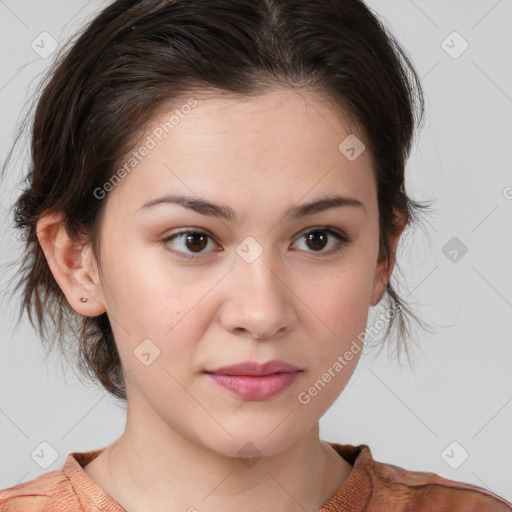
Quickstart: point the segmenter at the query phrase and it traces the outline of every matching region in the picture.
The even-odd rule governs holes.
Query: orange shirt
[[[476,486],[447,479],[432,473],[405,470],[396,466],[375,461],[367,445],[352,446],[329,443],[353,468],[349,478],[323,506],[319,512],[494,512],[512,512],[512,504],[492,493]],[[103,449],[93,451],[69,453],[61,469],[52,471],[31,480],[0,491],[0,512],[127,512],[116,501],[89,479],[82,467],[95,458]]]

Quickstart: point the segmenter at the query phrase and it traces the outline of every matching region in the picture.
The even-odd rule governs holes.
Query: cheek
[[[171,274],[170,267],[165,265],[165,259],[163,255],[164,249],[156,246],[150,250],[144,244],[112,238],[102,260],[104,269],[102,282],[107,298],[107,308],[113,314],[124,318],[127,323],[139,324],[145,317],[152,324],[157,316],[164,321],[164,316],[160,313],[165,312],[171,315],[183,308],[182,304],[187,301],[187,292]]]
[[[309,329],[312,338],[310,347],[314,347],[315,361],[314,366],[305,382],[305,391],[319,413],[321,408],[335,400],[348,382],[356,367],[364,346],[364,337],[368,319],[368,304],[371,288],[372,271],[370,258],[361,256],[348,259],[326,277],[321,278],[319,274],[310,278],[300,293],[307,298],[303,315],[312,319]],[[312,288],[311,284],[316,281],[318,286]]]
[[[129,245],[123,255],[111,253],[117,257],[105,260],[105,272],[104,287],[108,290],[107,310],[120,356],[126,368],[139,367],[139,363],[134,357],[137,353],[151,352],[151,360],[158,353],[158,359],[150,365],[155,368],[162,365],[168,368],[172,368],[181,374],[187,366],[179,362],[193,360],[195,343],[204,336],[210,319],[202,301],[215,282],[214,275],[204,279],[194,278],[190,272],[186,273],[178,267],[173,267],[158,250],[150,251]]]
[[[305,309],[310,310],[315,314],[323,337],[345,340],[353,334],[355,329],[364,329],[366,325],[372,282],[372,269],[366,260],[359,259],[359,261],[343,262],[333,271],[326,272],[310,273],[308,279],[301,279],[301,285],[298,293],[303,300]]]

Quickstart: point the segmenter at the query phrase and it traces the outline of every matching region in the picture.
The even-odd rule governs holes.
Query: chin
[[[250,467],[254,461],[263,457],[270,457],[279,455],[285,451],[294,443],[307,433],[307,428],[298,432],[296,426],[294,431],[287,431],[283,424],[278,427],[279,421],[273,423],[273,428],[260,428],[253,423],[251,428],[245,430],[237,428],[236,432],[244,432],[244,434],[234,434],[232,438],[226,433],[215,439],[201,439],[201,443],[216,453],[229,458],[238,458],[241,462]]]

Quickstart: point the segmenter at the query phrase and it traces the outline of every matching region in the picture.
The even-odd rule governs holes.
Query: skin
[[[195,96],[199,104],[108,194],[100,238],[100,262],[95,261],[91,249],[69,238],[58,215],[43,216],[38,224],[38,236],[54,276],[71,306],[81,315],[94,316],[107,311],[125,372],[127,395],[127,422],[124,434],[84,468],[86,474],[129,512],[148,510],[249,511],[272,510],[289,511],[318,510],[348,478],[352,467],[319,437],[318,420],[343,391],[359,360],[360,352],[305,406],[296,399],[326,372],[366,328],[369,306],[380,301],[393,268],[395,247],[403,226],[392,240],[393,257],[390,264],[378,258],[378,224],[377,191],[368,150],[351,162],[337,148],[354,129],[326,100],[313,92],[276,89],[252,98],[239,99],[216,95]],[[302,371],[289,388],[268,400],[246,400],[213,382],[203,371],[244,361],[264,362],[275,358],[298,366]],[[171,203],[142,209],[143,204],[172,192],[227,205],[240,217],[236,222],[200,214]],[[291,207],[336,194],[348,196],[363,202],[364,208],[333,208],[294,220],[284,214]],[[337,239],[330,234],[324,242],[308,243],[301,235],[328,225],[347,234],[353,240],[336,252]],[[198,253],[183,237],[161,242],[184,228],[206,231],[210,236]],[[264,251],[251,264],[238,255],[235,249],[250,235]],[[161,353],[148,367],[133,354],[143,339],[150,339]],[[252,467],[244,463],[236,453],[250,441],[261,457]],[[150,127],[170,118],[168,112],[162,112]],[[197,257],[193,261],[168,249]]]

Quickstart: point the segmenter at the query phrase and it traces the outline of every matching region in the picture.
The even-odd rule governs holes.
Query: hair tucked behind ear
[[[416,126],[422,121],[424,102],[420,81],[406,53],[368,7],[361,0],[118,0],[100,12],[61,56],[49,72],[37,104],[31,130],[31,164],[26,177],[26,186],[15,205],[15,224],[23,232],[26,248],[16,289],[22,292],[22,308],[45,341],[56,341],[65,352],[74,353],[81,371],[118,398],[126,398],[122,367],[106,313],[93,318],[79,316],[69,306],[50,271],[36,236],[36,222],[45,213],[62,212],[69,235],[87,240],[99,255],[98,234],[106,201],[95,196],[94,191],[111,178],[148,123],[161,108],[197,91],[209,90],[244,96],[255,95],[277,86],[309,88],[323,93],[356,121],[367,138],[365,143],[372,156],[378,188],[380,256],[389,258],[391,237],[397,228],[397,212],[403,215],[407,223],[418,222],[420,211],[429,207],[412,200],[405,191],[404,173]],[[385,290],[397,313],[391,318],[386,335],[398,324],[397,350],[405,346],[410,333],[410,319],[424,325],[400,298],[390,282]]]

